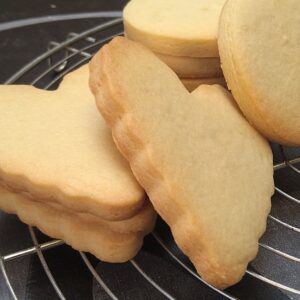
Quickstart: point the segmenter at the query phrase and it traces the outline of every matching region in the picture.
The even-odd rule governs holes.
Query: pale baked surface
[[[88,67],[84,66],[66,77],[57,91],[44,91],[28,86],[0,86],[0,180],[2,185],[6,185],[18,192],[24,191],[30,193],[34,200],[56,202],[63,205],[66,209],[93,214],[108,220],[119,220],[126,219],[136,214],[144,204],[144,192],[135,179],[126,161],[118,152],[111,137],[111,133],[103,119],[99,118],[94,99],[88,88]]]
[[[220,86],[209,86],[203,85],[192,95],[188,93],[175,74],[151,52],[141,45],[120,37],[103,47],[90,64],[92,89],[96,96],[98,107],[112,130],[114,139],[123,155],[127,158],[136,177],[147,192],[156,210],[169,225],[178,245],[194,264],[197,270],[206,281],[220,288],[224,288],[239,281],[244,274],[247,264],[256,256],[259,238],[265,230],[267,217],[271,205],[270,198],[274,190],[273,179],[272,152],[267,142],[245,120],[235,105],[229,93]]]
[[[54,202],[50,202],[44,203],[48,206],[52,207],[57,210],[64,212],[71,213],[75,216],[81,220],[90,222],[117,233],[122,233],[126,234],[131,233],[135,233],[139,232],[145,235],[149,233],[153,230],[155,224],[156,218],[156,213],[153,208],[152,204],[147,200],[142,209],[135,215],[128,219],[117,221],[109,221],[101,218],[89,213],[84,213],[72,212],[61,205]],[[30,195],[22,194],[17,194],[30,200]],[[1,203],[0,206],[1,209]]]
[[[202,57],[219,57],[217,42],[217,36],[219,17],[225,0],[191,0],[187,1],[177,0],[131,0],[123,10],[125,33],[129,39],[140,42],[156,52],[177,56]]]
[[[180,78],[181,81],[188,91],[191,92],[193,91],[201,85],[205,84],[206,85],[211,85],[218,84],[226,88],[227,86],[224,77],[220,77],[216,78]]]
[[[80,218],[78,215],[66,211],[58,210],[48,204],[31,200],[19,194],[13,193],[0,186],[0,206],[5,212],[17,214],[22,221],[32,226],[36,226],[43,232],[51,237],[64,240],[69,245],[75,249],[92,253],[101,260],[108,262],[124,262],[134,257],[141,247],[143,239],[143,234],[139,233],[123,234],[112,231],[106,228],[99,223]]]
[[[155,53],[158,57],[170,67],[179,77],[188,78],[204,78],[219,77],[223,76],[220,60],[219,58],[204,58],[184,57],[167,55],[165,54]]]
[[[234,96],[244,114],[252,124],[271,140],[283,144],[299,146],[300,142],[300,20],[299,12],[300,8],[300,0],[263,0],[259,1],[243,0],[229,0],[224,9],[220,22],[219,45],[222,64],[225,77]]]

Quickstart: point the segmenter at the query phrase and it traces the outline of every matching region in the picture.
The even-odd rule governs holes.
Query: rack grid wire
[[[108,42],[115,36],[123,34],[122,25],[122,19],[118,18],[99,25],[81,33],[70,32],[66,40],[60,43],[55,41],[50,41],[48,50],[25,66],[5,82],[5,84],[12,84],[21,80],[37,68],[39,73],[28,83],[44,89],[52,89],[62,79],[64,75],[90,60],[94,53],[103,45]],[[57,295],[61,299],[66,299],[55,279],[55,275],[51,273],[44,255],[44,251],[49,251],[54,248],[64,245],[64,241],[54,240],[44,243],[39,243],[34,228],[28,226],[30,235],[33,243],[32,247],[20,250],[0,257],[0,268],[4,279],[13,299],[18,299],[9,277],[6,267],[6,262],[28,255],[37,254],[41,264],[47,276]],[[175,262],[189,274],[227,299],[238,299],[226,291],[220,290],[208,284],[189,266],[178,257],[172,250],[161,236],[159,230],[155,230],[152,234],[158,246],[162,248]],[[286,285],[248,269],[246,273],[251,276],[261,281],[265,284],[273,286],[294,295],[300,295],[300,289]],[[300,170],[297,166],[300,162],[300,155],[292,159],[288,159],[285,154],[286,150],[283,146],[279,146],[281,151],[282,161],[274,165],[274,172],[284,169],[288,169],[292,172],[300,175]],[[111,299],[119,299],[104,281],[94,267],[85,253],[79,252],[84,263],[96,281],[103,289]],[[175,299],[177,295],[170,295],[170,293],[160,286],[159,282],[153,280],[133,258],[130,262],[137,272],[141,274],[143,278],[167,299]],[[261,249],[268,251],[286,260],[288,260],[296,264],[300,263],[300,258],[261,242],[259,245]],[[273,222],[289,231],[300,233],[300,228],[288,222],[270,214],[268,218],[268,222]],[[300,200],[276,186],[276,193],[280,195],[286,201],[291,201],[298,205],[300,204]]]

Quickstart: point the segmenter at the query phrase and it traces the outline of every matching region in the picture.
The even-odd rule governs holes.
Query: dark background
[[[102,22],[103,19],[98,18],[79,20],[54,22],[2,31],[3,25],[13,24],[8,22],[23,19],[35,18],[45,16],[90,13],[95,13],[105,11],[121,11],[127,2],[124,0],[65,0],[56,1],[44,0],[0,0],[0,82],[4,82],[7,78],[16,72],[23,65],[47,49],[48,43],[52,40],[61,41],[65,39],[68,32],[73,31],[80,32]]]

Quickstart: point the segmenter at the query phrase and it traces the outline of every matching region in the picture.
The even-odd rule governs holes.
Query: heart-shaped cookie
[[[94,99],[88,88],[88,67],[85,66],[66,76],[58,90],[54,91],[48,91],[40,90],[30,86],[0,86],[0,110],[1,114],[0,123],[0,184],[5,185],[14,191],[27,192],[35,199],[42,201],[56,202],[71,210],[93,214],[107,220],[121,220],[126,219],[136,214],[144,204],[144,192],[135,179],[126,161],[118,152],[111,137],[111,133],[104,121],[99,118]]]
[[[85,65],[65,77],[58,90],[52,92],[39,90],[29,86],[0,86],[0,109],[1,113],[0,126],[0,209],[18,215],[21,220],[28,224],[36,226],[46,234],[63,240],[76,249],[91,252],[100,259],[110,262],[124,262],[135,256],[142,244],[144,235],[150,232],[154,226],[156,215],[151,204],[144,200],[144,192],[135,179],[126,161],[118,152],[113,142],[110,131],[103,120],[99,116],[94,99],[88,88],[89,68]]]
[[[170,226],[176,241],[185,254],[189,256],[201,276],[210,283],[220,288],[224,288],[235,283],[241,279],[249,262],[256,256],[259,238],[265,230],[267,216],[270,210],[270,198],[274,191],[273,178],[272,153],[267,141],[245,120],[228,92],[220,86],[202,86],[190,95],[173,71],[143,46],[119,36],[104,47],[93,59],[90,66],[91,74],[90,84],[100,110],[112,130],[115,142],[122,153],[128,160],[136,177],[148,194],[157,211]]]

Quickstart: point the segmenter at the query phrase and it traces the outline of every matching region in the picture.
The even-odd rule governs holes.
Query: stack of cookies
[[[193,90],[202,84],[219,84],[226,87],[226,85],[221,68],[217,40],[218,27],[219,19],[225,0],[191,0],[187,1],[177,0],[131,0],[124,9],[124,22],[125,34],[130,39],[142,43],[150,49],[175,72],[189,91]]]
[[[299,16],[300,2],[296,0],[280,1],[261,0],[258,4],[252,0],[228,0],[221,16],[218,48],[217,41],[218,23],[224,0],[141,0],[132,0],[124,10],[125,35],[139,43],[118,36],[96,54],[90,64],[90,71],[84,66],[67,76],[56,91],[43,91],[27,86],[0,86],[0,208],[9,213],[15,213],[26,223],[36,226],[52,237],[61,238],[76,249],[88,251],[107,262],[123,262],[133,257],[141,247],[144,235],[151,231],[155,222],[156,214],[152,206],[169,225],[179,247],[189,257],[204,280],[218,288],[225,288],[238,282],[244,276],[248,263],[257,255],[259,238],[264,233],[274,191],[272,150],[266,138],[288,145],[300,146],[300,95],[298,54],[300,33]],[[209,86],[200,84],[225,83],[220,69],[219,50],[226,79],[233,94],[219,85]],[[268,38],[277,22],[286,26],[279,26],[272,38]],[[143,188],[148,193],[151,203],[147,200]],[[288,80],[282,82],[282,73]],[[278,16],[276,20],[267,15]]]
[[[24,223],[36,226],[45,233],[55,238],[63,239],[66,243],[79,250],[91,252],[100,259],[109,262],[123,262],[133,257],[141,247],[144,235],[150,232],[154,226],[156,215],[149,201],[145,199],[145,193],[135,179],[127,163],[118,152],[112,139],[111,134],[104,121],[97,112],[94,99],[88,88],[89,71],[87,65],[66,76],[57,91],[44,91],[28,86],[0,86],[0,141],[0,208],[9,213],[16,213]]]

